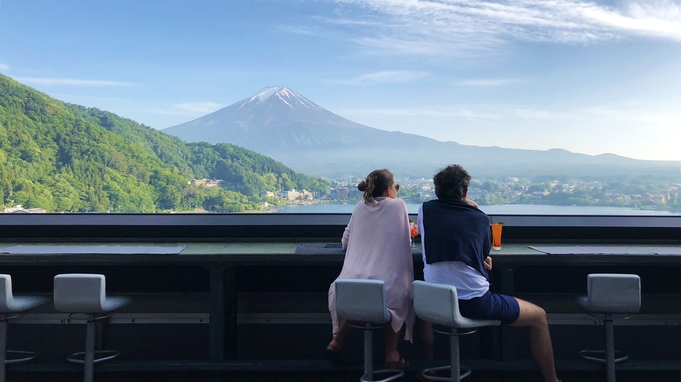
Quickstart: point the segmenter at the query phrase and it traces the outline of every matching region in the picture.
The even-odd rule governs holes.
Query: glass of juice
[[[411,246],[414,247],[414,236],[415,238],[418,234],[418,227],[416,223],[412,221],[409,221],[410,238]]]
[[[492,237],[492,249],[495,250],[501,250],[501,243],[502,231],[503,223],[492,223],[491,225]]]

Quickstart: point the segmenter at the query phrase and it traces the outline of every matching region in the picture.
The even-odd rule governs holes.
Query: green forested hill
[[[234,212],[251,209],[256,206],[261,192],[278,190],[301,189],[324,191],[329,185],[327,181],[299,174],[273,159],[231,144],[185,143],[180,139],[102,110],[63,103],[0,74],[0,206],[22,205],[27,208],[41,207],[48,211],[151,212],[167,210],[184,211],[214,206],[217,211]],[[190,185],[191,179],[224,179],[224,187],[203,188]]]

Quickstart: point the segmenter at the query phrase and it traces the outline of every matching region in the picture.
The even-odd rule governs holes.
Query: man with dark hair
[[[491,247],[490,220],[486,214],[477,208],[477,204],[466,199],[471,177],[465,169],[459,165],[449,165],[434,176],[435,193],[438,199],[423,203],[418,212],[418,223],[423,245],[424,279],[428,282],[452,285],[457,288],[460,312],[465,317],[477,319],[494,319],[513,326],[527,326],[530,330],[531,353],[538,364],[545,382],[557,382],[551,341],[546,314],[542,308],[526,301],[509,296],[494,293],[490,288],[488,270],[492,270],[492,260],[489,254]],[[432,325],[425,324],[420,326],[420,337],[425,358],[432,358],[432,344],[433,340]]]

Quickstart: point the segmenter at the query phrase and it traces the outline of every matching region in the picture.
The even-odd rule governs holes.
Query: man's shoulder
[[[456,211],[467,212],[479,214],[483,216],[487,216],[483,211],[478,208],[471,205],[462,200],[445,200],[435,199],[423,203],[423,208],[439,208]]]

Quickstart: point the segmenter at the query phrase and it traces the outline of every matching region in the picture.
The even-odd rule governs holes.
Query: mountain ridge
[[[72,212],[156,212],[165,210],[188,211],[200,208],[226,212],[237,212],[257,208],[260,192],[294,188],[321,191],[328,187],[329,182],[297,173],[271,158],[231,144],[185,143],[180,139],[134,121],[99,109],[64,103],[0,74],[0,205],[10,206],[20,204],[28,208],[43,208],[49,211]],[[191,179],[223,179],[224,187],[206,188],[191,186]]]
[[[188,141],[229,142],[265,154],[283,162],[299,171],[319,176],[362,175],[376,168],[387,167],[404,176],[429,177],[439,168],[451,163],[458,163],[476,172],[476,176],[522,176],[530,174],[585,175],[649,171],[669,175],[678,172],[678,163],[671,161],[643,161],[614,154],[586,155],[559,148],[545,150],[513,149],[496,146],[483,146],[463,145],[453,141],[442,142],[427,137],[395,131],[391,132],[362,125],[332,113],[285,86],[265,88],[240,101],[202,117],[161,130]]]

